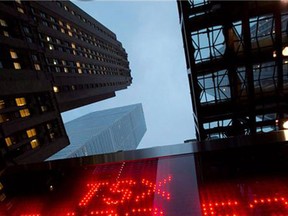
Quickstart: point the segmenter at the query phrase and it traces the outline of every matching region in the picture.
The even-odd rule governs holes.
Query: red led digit
[[[109,182],[103,182],[101,183],[97,183],[87,184],[87,187],[90,188],[90,189],[81,200],[78,205],[81,206],[87,206],[90,201],[94,196],[98,190],[100,186],[104,186],[109,184]]]
[[[210,202],[202,204],[202,211],[205,216],[223,215],[222,214],[220,214],[220,212],[226,215],[229,211],[229,215],[235,216],[240,215],[236,213],[238,206],[239,202],[235,200],[236,201],[227,200],[229,201],[225,201],[219,202],[220,201],[214,202]]]
[[[288,200],[285,199],[287,198],[281,197],[268,197],[266,198],[255,199],[250,203],[249,204],[249,208],[251,208],[251,209],[261,205],[265,205],[269,206],[278,204],[286,206],[288,206]]]
[[[103,200],[106,204],[111,205],[116,205],[122,203],[126,202],[124,201],[128,201],[131,199],[132,193],[131,187],[134,185],[136,185],[136,182],[132,180],[125,180],[121,181],[117,181],[117,182],[112,184],[112,185],[109,189],[111,195],[107,197],[104,197]],[[118,195],[116,198],[115,195]],[[120,198],[117,198],[118,197]]]

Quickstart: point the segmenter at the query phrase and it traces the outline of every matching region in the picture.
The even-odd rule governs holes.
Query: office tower
[[[12,1],[0,2],[0,119],[1,127],[0,134],[2,158],[13,163],[38,161],[46,158],[69,144],[67,136],[59,113],[65,111],[115,96],[115,91],[123,89],[130,85],[132,80],[125,50],[112,32],[69,1],[38,1],[19,1]]]
[[[70,145],[53,155],[47,160],[51,160],[99,154],[121,151],[124,150],[131,150],[136,149],[146,131],[146,127],[143,110],[141,104],[137,104],[95,112],[82,116],[65,124],[66,131],[69,137]]]
[[[288,116],[287,108],[288,104],[287,96],[288,84],[288,58],[287,21],[288,17],[287,3],[283,1],[263,2],[233,2],[211,1],[178,1],[178,6],[185,50],[187,70],[192,94],[193,109],[195,118],[197,140],[203,140],[269,132],[283,129]]]

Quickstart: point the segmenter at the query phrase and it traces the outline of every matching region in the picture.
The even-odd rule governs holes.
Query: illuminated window
[[[0,20],[0,25],[6,27],[7,27],[7,24],[5,20],[1,19]]]
[[[41,70],[41,68],[39,64],[34,64],[35,71],[36,70]]]
[[[30,115],[29,109],[23,109],[19,111],[21,116],[21,117],[25,117]]]
[[[46,112],[48,110],[47,106],[41,106],[41,110],[42,112]]]
[[[46,38],[47,41],[51,41],[51,39],[48,35]]]
[[[71,31],[68,31],[68,35],[70,36],[74,36],[73,35]]]
[[[7,31],[3,31],[3,35],[7,37],[9,37],[9,33]]]
[[[33,127],[33,129],[26,130],[26,133],[29,138],[35,136],[36,136],[36,131]]]
[[[52,50],[54,49],[54,46],[51,44],[49,44],[49,49]]]
[[[6,138],[5,139],[6,144],[8,147],[12,145],[12,141],[10,137],[8,137]]]
[[[16,3],[21,4],[21,0],[15,0]]]
[[[79,62],[76,62],[76,66],[79,67],[81,66]]]
[[[75,49],[76,47],[77,46],[73,43],[71,43],[71,47]]]
[[[14,62],[13,64],[15,69],[21,69],[21,67],[20,63]]]
[[[4,100],[0,100],[0,109],[6,108],[5,107],[5,101]]]
[[[63,23],[60,19],[59,21],[59,25],[62,26],[63,26]]]
[[[65,31],[62,27],[61,29],[61,32],[64,33],[65,33]]]
[[[69,24],[66,25],[67,29],[69,29],[70,31],[71,28]]]
[[[10,55],[12,59],[17,59],[18,57],[17,53],[13,50],[10,50]]]
[[[0,114],[0,123],[7,121],[9,121],[9,119],[7,115],[8,114]]]
[[[15,99],[17,106],[22,106],[26,105],[26,101],[24,97],[20,98],[17,98]]]
[[[24,15],[24,10],[22,8],[18,7],[17,8],[18,12],[23,13]]]
[[[46,124],[47,129],[51,129],[52,127],[53,126],[49,123]]]
[[[53,59],[53,64],[56,65],[58,64],[58,60],[57,59]]]
[[[68,68],[64,67],[64,72],[67,73],[69,72]]]
[[[59,92],[59,90],[57,86],[53,86],[53,90],[55,93]]]
[[[81,74],[82,74],[82,69],[80,68],[78,68],[78,73]]]
[[[35,139],[30,142],[32,149],[33,149],[39,146],[39,142],[38,139]]]

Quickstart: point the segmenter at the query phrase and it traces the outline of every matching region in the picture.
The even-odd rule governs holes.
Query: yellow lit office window
[[[55,47],[51,44],[49,44],[49,50],[53,50],[54,48]]]
[[[52,40],[51,39],[48,35],[46,38],[46,39],[48,42]]]
[[[76,62],[76,66],[79,67],[81,66],[79,62]]]
[[[2,114],[0,114],[0,123],[7,121],[9,121],[9,119],[6,115]]]
[[[0,25],[6,27],[7,27],[7,24],[5,20],[1,19],[0,20]]]
[[[78,68],[78,73],[81,74],[82,74],[82,69],[80,68]]]
[[[7,31],[3,31],[4,36],[9,37],[9,33]]]
[[[68,68],[64,67],[64,72],[67,73],[69,72]]]
[[[63,26],[63,23],[60,19],[59,21],[59,25],[62,26]]]
[[[0,201],[3,202],[6,198],[6,196],[3,192],[0,196]]]
[[[17,8],[18,12],[23,13],[24,15],[24,10],[22,8],[18,7]]]
[[[71,47],[75,49],[76,47],[77,46],[73,43],[71,43]]]
[[[34,64],[35,71],[36,70],[41,70],[41,68],[39,64]]]
[[[12,59],[17,59],[18,57],[17,53],[13,50],[10,50],[10,55]]]
[[[5,139],[6,144],[8,147],[12,145],[12,141],[10,137],[8,137],[6,138]]]
[[[59,90],[57,86],[53,86],[53,90],[55,93],[59,92]]]
[[[16,62],[13,63],[15,69],[21,69],[21,67],[20,63]]]
[[[26,133],[29,138],[35,136],[36,136],[36,131],[33,127],[32,129],[26,130]]]
[[[71,31],[68,31],[68,35],[70,36],[74,36],[73,35]]]
[[[77,54],[76,50],[73,50],[73,54],[76,55],[77,55]]]
[[[39,142],[38,139],[35,139],[30,142],[32,149],[33,149],[39,146]]]
[[[0,99],[0,109],[6,108],[5,107],[5,101]]]
[[[25,117],[30,115],[29,109],[23,109],[19,111],[21,116],[21,117]]]
[[[15,0],[16,3],[21,4],[21,0]]]
[[[66,25],[67,29],[69,29],[70,31],[71,28],[69,24]]]
[[[26,105],[26,101],[24,97],[20,97],[22,98],[15,98],[15,99],[17,106],[22,106]]]
[[[64,33],[65,33],[65,31],[62,27],[61,29],[61,32]]]

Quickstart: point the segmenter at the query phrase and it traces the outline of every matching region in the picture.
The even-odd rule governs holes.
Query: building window
[[[49,44],[49,50],[54,50],[54,46],[51,44]]]
[[[36,131],[33,127],[32,129],[26,130],[26,133],[29,138],[35,136],[36,136]]]
[[[35,139],[30,142],[32,149],[33,149],[39,146],[39,142],[38,139]]]
[[[25,117],[30,116],[30,114],[29,109],[23,109],[19,111],[21,116],[21,117]]]
[[[20,63],[14,62],[13,64],[15,69],[21,69],[21,67]]]
[[[35,71],[36,70],[41,70],[41,68],[39,64],[34,64]]]
[[[79,67],[81,66],[79,62],[76,62],[76,66]]]
[[[26,101],[24,97],[20,98],[17,98],[15,99],[17,106],[22,106],[26,105]]]
[[[59,21],[59,25],[62,26],[63,26],[63,23],[60,19]]]
[[[62,27],[61,29],[61,32],[64,33],[65,33],[65,31]]]
[[[9,37],[9,33],[7,31],[3,31],[3,35],[7,37]]]
[[[78,68],[78,73],[81,74],[82,74],[82,69],[80,68]]]
[[[17,8],[18,12],[23,13],[24,15],[24,10],[22,8],[18,7]]]
[[[10,55],[12,59],[17,59],[18,57],[17,53],[13,50],[10,50]]]
[[[4,100],[0,100],[0,109],[6,108],[5,107],[5,101]]]
[[[69,72],[68,68],[64,67],[64,72],[67,73]]]
[[[46,39],[47,41],[51,41],[51,37],[47,36]]]
[[[21,4],[21,0],[15,0],[16,3]]]
[[[42,112],[46,112],[48,110],[47,106],[42,106],[40,107]]]
[[[59,92],[59,88],[57,86],[53,86],[53,90],[55,93]]]
[[[72,37],[73,35],[71,31],[68,31],[68,35]]]
[[[75,49],[76,49],[76,45],[73,43],[71,43],[71,47]]]
[[[46,126],[48,130],[49,128],[49,131],[52,127],[51,123],[47,123]]]
[[[10,137],[6,137],[8,138],[5,138],[5,140],[7,147],[11,146],[12,145],[12,141]]]
[[[67,29],[69,29],[70,31],[71,28],[69,24],[66,25]]]
[[[1,19],[0,20],[0,25],[6,27],[8,26],[5,20]]]

